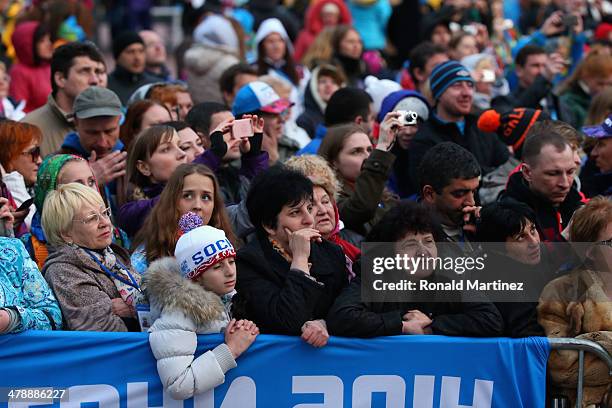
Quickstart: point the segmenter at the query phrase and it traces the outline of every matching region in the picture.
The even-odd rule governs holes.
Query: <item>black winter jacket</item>
[[[431,328],[434,334],[454,336],[485,337],[493,337],[502,335],[503,325],[501,315],[495,306],[489,302],[463,302],[459,299],[455,302],[404,303],[396,302],[362,302],[361,289],[361,279],[359,274],[340,295],[330,310],[327,320],[328,331],[332,335],[351,337],[371,337],[395,335],[402,335],[402,316],[410,310],[419,310],[430,317],[433,321]],[[360,270],[359,261],[353,266],[356,272]]]
[[[290,268],[290,264],[274,249],[266,237],[258,232],[257,238],[238,251],[236,261],[238,278],[236,288],[238,294],[236,314],[244,314],[239,318],[248,318],[257,324],[262,333],[293,335],[301,335],[301,327],[307,321],[325,318],[335,299],[348,282],[345,266],[345,257],[340,247],[328,241],[312,244],[309,262],[312,263],[310,274],[318,283],[305,276],[304,272]]]
[[[465,127],[463,135],[454,122],[443,122],[435,115],[431,115],[429,119],[420,127],[410,146],[408,165],[410,169],[410,176],[415,192],[418,186],[417,175],[417,169],[425,153],[432,147],[443,142],[455,142],[472,153],[480,164],[482,175],[487,174],[506,162],[509,158],[509,150],[494,134],[481,132],[477,126],[477,117],[470,115],[465,116]]]

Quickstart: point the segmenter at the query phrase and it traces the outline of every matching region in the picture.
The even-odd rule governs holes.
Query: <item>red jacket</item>
[[[47,102],[48,96],[51,92],[50,64],[46,61],[42,62],[37,65],[34,64],[34,35],[39,25],[39,22],[30,21],[19,24],[15,29],[11,38],[14,46],[18,61],[10,69],[11,82],[10,84],[9,95],[16,100],[25,100],[26,104],[24,112],[30,112],[42,106]]]
[[[294,57],[296,61],[300,61],[317,35],[322,31],[324,27],[321,18],[321,10],[325,4],[332,3],[338,6],[340,13],[340,18],[338,24],[345,24],[350,25],[352,20],[350,12],[343,0],[318,0],[308,8],[305,20],[305,26],[300,32],[296,40],[295,45]]]

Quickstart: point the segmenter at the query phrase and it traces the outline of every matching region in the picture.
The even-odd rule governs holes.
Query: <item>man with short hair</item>
[[[535,212],[542,242],[564,242],[561,232],[568,224],[575,210],[583,204],[583,198],[574,186],[574,178],[577,170],[571,145],[563,136],[551,130],[550,126],[534,126],[530,131],[525,142],[523,150],[521,171],[515,173],[510,176],[506,190],[502,195],[501,200],[509,198],[526,204]]]
[[[113,42],[113,53],[116,63],[116,67],[109,77],[108,88],[114,91],[120,99],[122,104],[126,105],[132,93],[142,86],[151,83],[157,82],[156,78],[146,73],[145,45],[143,40],[135,31],[125,31],[116,37]]]
[[[165,64],[167,60],[167,53],[165,45],[161,37],[157,32],[150,30],[143,30],[138,33],[144,42],[145,50],[145,72],[159,81],[168,81],[172,79],[170,72]]]
[[[429,78],[434,67],[441,63],[449,60],[449,58],[445,47],[428,41],[418,44],[410,53],[409,59],[410,64],[408,69],[417,91],[423,95],[427,95],[427,79]]]
[[[99,184],[105,185],[126,174],[126,164],[127,152],[122,152],[123,144],[119,139],[119,124],[122,113],[120,100],[114,92],[105,88],[94,86],[86,89],[75,98],[73,108],[74,122],[76,131],[67,135],[58,153],[74,154],[89,160],[93,172]]]
[[[74,124],[71,115],[74,99],[89,86],[98,86],[105,87],[107,83],[107,76],[106,67],[102,54],[92,42],[73,42],[61,46],[56,49],[51,60],[51,78],[52,92],[49,96],[46,104],[25,116],[22,121],[38,126],[43,136],[41,143],[41,156],[46,156],[58,150],[67,134],[74,131]]]
[[[424,156],[418,168],[418,175],[419,185],[422,201],[435,209],[440,218],[441,228],[446,242],[466,243],[470,241],[470,236],[475,233],[476,224],[479,217],[480,207],[476,205],[477,190],[479,186],[481,173],[480,166],[475,157],[467,150],[455,143],[449,142],[442,142],[431,148]]]
[[[220,90],[224,101],[227,106],[233,106],[235,96],[242,87],[249,83],[257,80],[258,76],[256,70],[251,65],[244,63],[239,63],[230,67],[224,71],[219,80]]]
[[[358,88],[350,87],[346,87],[340,89],[333,93],[327,104],[325,111],[325,125],[320,124],[315,131],[315,136],[311,142],[303,148],[297,152],[297,155],[308,154],[316,154],[326,133],[327,127],[341,124],[352,123],[364,126],[368,134],[371,132],[374,122],[374,113],[372,107],[372,99],[367,92]]]
[[[447,61],[438,65],[433,69],[430,80],[431,93],[435,102],[433,112],[419,129],[411,144],[409,152],[409,173],[414,185],[417,185],[417,171],[419,163],[427,151],[437,144],[444,142],[453,142],[463,147],[473,154],[480,166],[482,175],[487,174],[506,162],[509,157],[509,150],[499,139],[496,135],[482,132],[478,129],[477,122],[478,118],[470,114],[472,109],[474,89],[474,82],[467,69],[456,61]]]
[[[503,113],[519,107],[543,110],[554,120],[561,120],[568,123],[573,123],[574,119],[572,112],[553,92],[553,81],[556,75],[563,71],[565,62],[560,54],[555,53],[548,55],[543,48],[535,45],[525,45],[518,53],[515,59],[515,69],[518,80],[518,87],[508,95],[496,97],[492,101],[492,107],[499,112]]]

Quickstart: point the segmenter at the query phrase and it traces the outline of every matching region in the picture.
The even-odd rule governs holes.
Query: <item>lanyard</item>
[[[83,248],[85,252],[89,255],[91,259],[95,261],[105,273],[111,277],[116,279],[127,285],[131,286],[140,291],[139,285],[138,284],[130,273],[127,267],[121,263],[117,258],[116,262],[125,270],[130,280],[130,282],[123,277],[109,270],[105,265],[101,263],[93,253],[87,249]]]

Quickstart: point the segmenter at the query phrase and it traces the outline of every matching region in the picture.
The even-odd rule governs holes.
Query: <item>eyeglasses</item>
[[[88,225],[99,224],[101,218],[105,220],[109,220],[111,215],[111,208],[109,207],[100,212],[92,214],[82,219],[75,219],[72,221],[77,221],[83,223],[84,225]]]
[[[32,160],[32,161],[36,161],[37,159],[41,157],[41,151],[39,146],[37,146],[32,149],[21,153],[21,155],[27,156],[29,154]]]
[[[596,243],[598,245],[607,246],[612,248],[612,239],[610,239],[608,240],[600,241]]]

